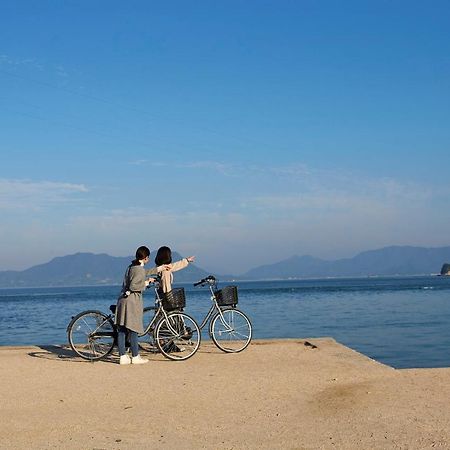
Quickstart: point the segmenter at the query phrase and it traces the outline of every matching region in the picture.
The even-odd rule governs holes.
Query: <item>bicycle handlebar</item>
[[[210,275],[193,284],[194,287],[201,285],[203,285],[206,283],[210,283],[212,284],[216,282],[216,278],[212,275]]]
[[[151,288],[149,287],[154,287],[154,285],[159,284],[161,281],[161,275],[159,274],[155,274],[157,275],[152,275],[148,278],[152,278],[153,280],[154,281],[150,281],[148,285],[147,284],[146,289]]]

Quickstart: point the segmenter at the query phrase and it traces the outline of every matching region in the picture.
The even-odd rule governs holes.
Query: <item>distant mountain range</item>
[[[438,274],[444,262],[450,262],[450,247],[429,248],[406,246],[393,246],[375,250],[362,252],[352,258],[341,259],[332,261],[324,260],[310,256],[294,256],[274,264],[259,266],[245,273],[241,278],[250,279],[258,279],[279,278],[283,279],[294,278],[335,277],[382,276]]]
[[[276,279],[342,277],[381,276],[438,274],[443,264],[450,261],[450,247],[430,248],[403,246],[394,246],[375,250],[362,252],[354,257],[330,261],[308,256],[293,256],[285,260],[272,264],[259,266],[241,275],[218,275],[219,279],[253,280]],[[77,253],[77,254],[54,258],[50,262],[32,267],[22,271],[0,271],[0,287],[72,286],[83,285],[102,285],[121,284],[124,272],[132,257],[115,257],[105,254]],[[210,274],[193,263],[185,269],[176,273],[176,282],[187,282],[196,281]],[[182,259],[178,253],[173,252],[173,260]]]
[[[105,254],[81,253],[53,258],[50,262],[34,266],[23,271],[0,271],[0,287],[28,287],[53,286],[107,285],[121,284],[126,268],[134,257],[116,257]],[[176,274],[176,280],[181,282],[201,279],[209,274],[191,263],[190,265]],[[178,253],[172,252],[173,262],[182,258]],[[149,263],[148,268],[152,267]]]

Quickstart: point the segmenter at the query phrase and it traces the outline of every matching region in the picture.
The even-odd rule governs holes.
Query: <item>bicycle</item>
[[[228,353],[237,353],[242,351],[249,345],[252,338],[252,326],[248,317],[241,311],[236,308],[238,301],[237,286],[227,286],[218,291],[217,286],[217,281],[214,276],[210,275],[205,278],[195,283],[194,286],[203,286],[208,285],[210,290],[212,304],[208,312],[199,326],[202,330],[209,321],[209,335],[216,346],[221,350]]]
[[[185,360],[193,356],[200,346],[201,336],[200,330],[195,320],[187,314],[178,310],[185,306],[184,288],[176,288],[161,297],[158,292],[159,280],[152,282],[155,292],[155,306],[144,308],[144,312],[152,311],[153,315],[139,338],[145,337],[150,339],[154,349],[160,352],[165,357],[171,360]],[[92,361],[100,360],[110,354],[117,343],[117,327],[114,322],[116,305],[110,305],[111,314],[106,314],[97,310],[90,310],[84,311],[73,317],[67,328],[69,344],[73,351],[84,359]]]

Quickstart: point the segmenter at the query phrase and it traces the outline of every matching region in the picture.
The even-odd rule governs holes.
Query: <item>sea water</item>
[[[381,362],[397,368],[418,367],[450,367],[450,277],[421,277],[362,278],[243,282],[224,283],[238,285],[239,306],[252,320],[255,339],[284,338],[308,338],[330,336],[339,342]],[[110,305],[115,303],[120,290],[119,286],[85,287],[0,289],[0,345],[43,345],[67,343],[66,327],[73,316],[84,310],[91,309],[107,312]],[[210,306],[210,301],[207,288],[196,288],[188,284],[183,284],[186,290],[187,304],[186,311],[200,323]],[[144,294],[144,305],[152,306],[154,295],[151,290]]]

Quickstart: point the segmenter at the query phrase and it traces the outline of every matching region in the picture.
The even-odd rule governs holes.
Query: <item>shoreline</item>
[[[389,279],[392,278],[396,279],[401,278],[435,278],[437,277],[450,278],[450,275],[435,273],[426,273],[422,274],[414,274],[372,275],[338,276],[310,277],[273,278],[253,279],[227,278],[222,278],[218,275],[215,275],[220,282],[235,282],[252,283],[275,282],[312,281],[343,280]],[[108,283],[65,285],[50,285],[28,286],[0,286],[0,290],[29,289],[47,289],[70,288],[116,287],[120,287],[122,283],[118,282],[110,284]],[[199,279],[193,279],[189,281],[176,281],[172,284],[180,286],[197,282]]]
[[[66,346],[44,346],[0,347],[1,399],[0,417],[4,426],[0,428],[0,448],[137,449],[147,448],[230,449],[340,448],[349,449],[372,448],[448,448],[450,444],[450,409],[446,394],[450,387],[450,368],[432,369],[393,369],[338,343],[333,338],[308,338],[304,339],[256,340],[243,353],[226,355],[207,342],[202,344],[198,353],[191,359],[181,362],[167,361],[159,355],[147,355],[151,363],[141,366],[119,366],[116,355],[101,361],[93,363],[79,359]]]

